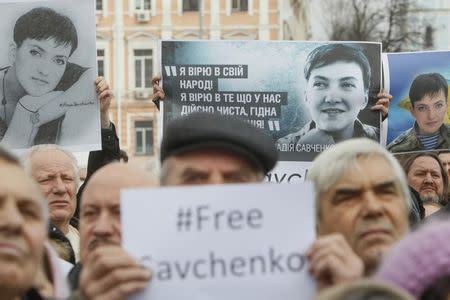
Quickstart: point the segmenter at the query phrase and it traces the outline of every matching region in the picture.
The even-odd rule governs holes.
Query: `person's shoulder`
[[[449,134],[450,132],[450,124],[442,124],[444,125],[443,128],[445,132],[445,134]]]
[[[387,145],[387,149],[391,152],[406,152],[411,151],[422,150],[414,129],[415,128],[410,128],[401,133],[401,134],[390,143]]]
[[[303,126],[300,130],[293,133],[291,133],[277,140],[277,143],[280,144],[286,144],[297,143],[301,138],[302,137],[311,130],[311,122],[308,122],[307,124]]]
[[[380,129],[374,126],[362,123],[362,127],[364,134],[364,136],[375,140],[379,140],[380,134]]]

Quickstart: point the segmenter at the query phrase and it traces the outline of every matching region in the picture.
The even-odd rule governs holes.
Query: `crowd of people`
[[[159,179],[145,171],[120,162],[121,154],[114,126],[108,119],[102,119],[102,150],[89,153],[87,180],[80,186],[77,163],[72,153],[54,144],[32,146],[20,161],[5,149],[0,150],[0,287],[4,299],[122,299],[145,288],[153,275],[121,247],[120,190],[124,188],[165,186],[262,182],[266,173],[274,167],[278,157],[274,141],[267,133],[238,118],[202,113],[196,113],[172,121],[168,124],[161,145],[161,170]],[[304,255],[309,263],[309,271],[317,283],[318,299],[447,299],[450,291],[450,245],[446,240],[448,201],[449,189],[447,151],[441,153],[421,152],[405,158],[397,157],[373,140],[364,137],[346,140],[323,152],[314,160],[308,174],[315,187],[316,230],[317,238]],[[96,83],[103,118],[107,117],[112,95],[108,85],[102,77]],[[159,83],[159,78],[153,78],[155,98],[165,98]],[[389,102],[381,93],[381,105],[386,108]]]
[[[450,245],[448,241],[450,204],[449,200],[450,150],[418,152],[408,156],[392,154],[406,149],[423,150],[447,148],[448,129],[442,120],[447,110],[448,84],[441,75],[432,73],[416,77],[410,91],[411,109],[417,123],[385,148],[379,144],[379,130],[358,121],[358,113],[368,105],[370,69],[367,59],[356,50],[344,46],[326,45],[311,52],[304,70],[308,86],[306,98],[313,119],[299,131],[282,138],[277,142],[303,143],[307,142],[335,144],[315,158],[308,172],[308,180],[313,181],[315,192],[316,238],[304,254],[308,262],[309,271],[317,285],[317,299],[410,299],[433,300],[450,299]],[[34,145],[19,159],[4,148],[0,149],[0,299],[118,299],[123,299],[145,288],[152,280],[152,271],[144,267],[122,247],[120,192],[123,188],[262,182],[278,161],[276,143],[268,133],[239,118],[205,113],[195,113],[170,121],[165,128],[159,156],[161,164],[159,175],[122,163],[128,159],[121,149],[114,125],[108,117],[113,94],[104,78],[100,77],[94,82],[100,104],[102,150],[90,152],[86,180],[80,185],[77,161],[72,153],[54,144],[46,144],[35,139],[40,134],[26,134],[25,145]],[[19,38],[14,49],[18,58],[11,67],[1,70],[4,81],[21,71],[20,51],[31,39],[41,41],[41,36]],[[4,106],[5,114],[0,134],[12,140],[13,112],[19,102],[18,98]],[[386,116],[391,96],[382,90],[373,109]],[[155,104],[165,98],[158,76],[152,79]],[[68,58],[76,47],[76,40],[63,41],[56,46],[64,48]],[[351,73],[330,74],[330,67],[337,65]],[[353,94],[344,101],[341,94]]]

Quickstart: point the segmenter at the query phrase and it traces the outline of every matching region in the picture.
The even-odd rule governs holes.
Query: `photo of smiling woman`
[[[314,49],[308,54],[304,68],[304,73],[306,81],[304,100],[312,119],[298,131],[290,134],[278,140],[278,144],[288,144],[299,150],[306,150],[313,147],[318,152],[336,143],[350,138],[361,137],[367,137],[379,141],[380,137],[379,128],[362,122],[357,116],[367,107],[369,102],[369,91],[372,72],[370,63],[365,54],[359,49],[350,45],[336,43],[323,45]],[[310,147],[303,146],[310,145]]]
[[[95,98],[85,101],[90,94],[81,92],[84,87],[91,85],[94,90],[94,85],[89,82],[95,75],[91,69],[69,61],[79,45],[79,39],[77,29],[73,21],[67,16],[52,8],[39,6],[30,9],[19,16],[14,23],[12,39],[9,43],[8,53],[9,65],[0,68],[0,135],[1,143],[16,149],[24,149],[36,144],[53,143],[60,144],[65,127],[70,127],[70,109],[85,106],[96,106]]]

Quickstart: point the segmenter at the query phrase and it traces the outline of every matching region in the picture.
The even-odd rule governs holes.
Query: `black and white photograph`
[[[94,2],[90,0],[56,0],[52,1],[0,1],[0,38],[2,42],[0,49],[0,143],[12,149],[26,149],[34,145],[52,143],[60,145],[73,151],[97,150],[101,148],[99,106],[94,84],[97,72],[95,34],[95,11]]]
[[[269,131],[274,139],[282,161],[312,161],[318,154],[337,143],[350,138],[365,137],[380,141],[380,113],[370,109],[376,103],[381,83],[381,44],[369,42],[316,42],[294,41],[272,42],[260,41],[162,41],[162,70],[164,90],[169,101],[164,101],[163,114],[163,123],[175,117],[198,111],[213,112],[240,116],[256,126]]]

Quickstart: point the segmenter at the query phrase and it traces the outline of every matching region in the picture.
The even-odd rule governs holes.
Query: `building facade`
[[[423,48],[418,50],[446,50],[450,49],[450,1],[446,0],[416,0],[416,4],[411,16],[411,24],[420,24],[419,30],[424,33],[424,43]]]
[[[160,73],[158,41],[162,39],[213,39],[274,40],[283,39],[283,28],[280,10],[286,0],[96,0],[97,51],[99,75],[103,75],[111,85],[114,93],[114,102],[111,108],[111,119],[116,125],[122,149],[126,151],[132,163],[140,165],[152,158],[156,161],[159,151],[158,133],[160,126],[159,113],[151,100],[152,92],[150,81],[153,76]]]

